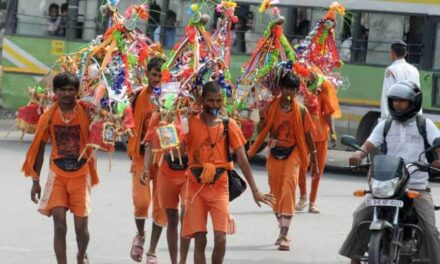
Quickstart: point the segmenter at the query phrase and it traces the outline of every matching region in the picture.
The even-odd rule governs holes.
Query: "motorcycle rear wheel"
[[[368,254],[368,264],[392,264],[392,258],[390,249],[391,243],[391,237],[387,230],[380,230],[378,231],[372,231],[370,235],[369,247]]]

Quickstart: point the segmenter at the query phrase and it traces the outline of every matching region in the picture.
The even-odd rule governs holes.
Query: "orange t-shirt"
[[[142,140],[145,136],[147,132],[153,113],[157,111],[157,107],[155,104],[151,103],[149,103],[146,108],[144,114],[143,126],[141,132],[141,138]]]
[[[290,147],[296,144],[296,140],[294,132],[292,125],[294,118],[295,111],[291,111],[287,112],[282,111],[281,107],[279,107],[276,114],[276,118],[274,120],[270,131],[272,139],[276,139],[277,141],[276,146],[285,147]],[[304,120],[302,120],[303,124],[304,133],[308,132],[313,128],[313,124],[309,113],[306,111],[304,116]]]
[[[217,165],[223,164],[228,162],[228,159],[226,149],[226,138],[224,132],[224,126],[222,121],[212,127],[208,127],[201,119],[199,114],[189,119],[189,132],[185,137],[186,144],[189,161],[189,165],[195,165],[207,162]],[[234,151],[245,145],[246,141],[240,129],[235,120],[229,118],[229,145]],[[189,178],[196,181],[194,177]]]
[[[160,121],[160,113],[154,113],[149,119],[149,124],[146,125],[144,124],[145,133],[145,137],[143,139],[144,142],[149,142],[152,146],[154,148],[159,148],[160,146],[159,139],[158,141],[158,136],[156,135],[156,131],[155,129],[158,124]]]
[[[315,142],[319,142],[326,141],[328,138],[329,127],[324,116],[333,114],[335,110],[334,109],[331,104],[330,99],[327,93],[323,92],[320,92],[317,96],[318,102],[319,102],[318,106],[318,111],[319,115],[312,115],[312,118],[315,128],[313,131],[313,137]]]
[[[82,150],[86,147],[87,139],[83,138],[81,130],[79,114],[77,113],[75,118],[68,124],[65,124],[61,117],[61,111],[58,107],[53,114],[52,123],[49,129],[47,129],[43,135],[42,140],[47,142],[49,139],[52,145],[51,156],[51,161],[55,159],[72,157],[77,158],[80,156]],[[72,172],[68,172],[61,169],[51,162],[50,167],[55,174],[65,177],[74,177],[86,175],[89,173],[89,167],[86,162],[79,170]]]

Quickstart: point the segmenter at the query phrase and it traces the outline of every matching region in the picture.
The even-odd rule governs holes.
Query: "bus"
[[[337,90],[343,116],[335,122],[338,134],[350,134],[356,136],[358,143],[362,144],[376,124],[380,114],[380,101],[385,68],[392,63],[389,55],[391,42],[398,39],[404,40],[408,45],[408,52],[407,61],[417,67],[420,72],[420,80],[423,93],[423,112],[439,126],[440,120],[440,0],[344,0],[340,1],[348,11],[344,18],[339,18],[335,34],[336,42],[344,64],[340,71],[344,84]],[[286,21],[285,34],[292,39],[302,39],[325,13],[327,7],[334,1],[312,0],[280,0],[279,4]],[[256,8],[261,1],[249,0],[239,0],[239,5],[249,5],[251,10]]]
[[[344,65],[340,71],[344,83],[338,90],[343,116],[335,121],[338,134],[354,134],[360,144],[364,141],[375,125],[380,114],[380,99],[385,68],[391,63],[389,53],[390,43],[398,38],[407,41],[409,51],[407,61],[419,68],[422,88],[424,97],[423,104],[424,113],[438,124],[440,123],[440,0],[341,0],[348,11],[345,17],[338,19],[335,37]],[[48,6],[52,3],[56,3],[60,6],[67,1],[59,0],[9,0],[6,6],[5,34],[3,38],[2,55],[2,67],[3,71],[0,101],[5,108],[15,109],[28,102],[27,88],[32,86],[45,75],[58,56],[86,45],[88,41],[105,30],[107,21],[99,13],[100,0],[69,0],[69,17],[75,17],[68,21],[65,35],[54,36],[47,33]],[[256,0],[237,0],[238,6],[236,10],[239,22],[234,29],[235,39],[230,71],[234,80],[239,77],[242,64],[247,60],[258,37],[263,34],[268,18],[256,11],[260,2]],[[293,44],[300,42],[326,12],[333,0],[279,0],[279,7],[286,20],[284,27],[285,34]],[[157,10],[173,10],[177,17],[175,40],[184,34],[184,27],[189,19],[186,9],[194,2],[187,0],[155,0]],[[160,22],[158,17],[156,21],[138,24],[139,28],[151,35]],[[216,17],[213,5],[204,7],[206,12],[211,12],[212,21],[207,25],[209,31],[215,27]],[[129,4],[142,1],[121,1],[118,8],[123,11]],[[246,38],[252,34],[254,38]]]

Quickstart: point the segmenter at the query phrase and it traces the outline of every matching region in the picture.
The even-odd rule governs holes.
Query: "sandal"
[[[287,239],[287,242],[291,242],[291,239],[288,237],[284,237],[280,236],[276,241],[274,244],[277,246],[279,246],[281,244],[282,240]]]
[[[142,237],[137,234],[134,238],[133,240],[132,247],[130,253],[131,259],[137,262],[141,262],[142,260],[143,255],[144,251],[144,247],[145,237]]]
[[[296,210],[299,211],[303,211],[307,206],[307,197],[305,196],[301,196],[299,201],[297,205],[296,206]]]
[[[85,253],[83,259],[83,264],[90,264],[88,257],[87,253],[86,255]],[[78,254],[77,257],[78,259]]]
[[[290,243],[289,239],[285,238],[287,237],[283,237],[280,239],[280,243],[278,249],[278,250],[283,251],[289,251],[290,249]]]
[[[147,259],[146,263],[149,264],[159,264],[158,260],[156,255],[151,253],[147,253],[146,256],[147,254]]]
[[[320,214],[320,211],[316,204],[317,203],[310,203],[309,206],[309,213],[316,214]]]

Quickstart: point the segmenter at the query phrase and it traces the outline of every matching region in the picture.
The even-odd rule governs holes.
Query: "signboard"
[[[64,41],[60,40],[52,40],[51,43],[51,54],[53,55],[60,56],[65,54],[64,43]]]

